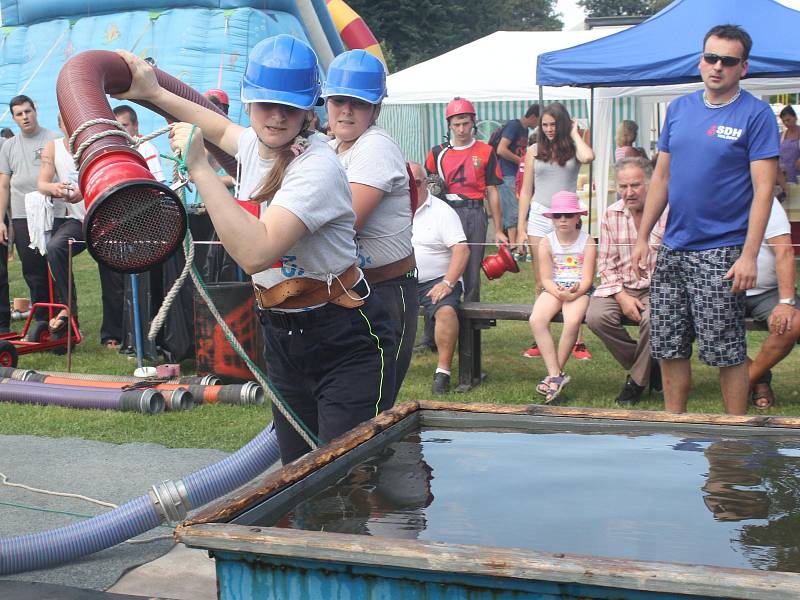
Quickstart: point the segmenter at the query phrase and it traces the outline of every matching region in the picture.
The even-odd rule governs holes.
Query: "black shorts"
[[[741,247],[737,246],[697,251],[677,251],[663,246],[659,249],[656,267],[652,278],[650,302],[651,310],[651,347],[653,357],[659,359],[685,359],[691,357],[693,340],[697,339],[700,360],[709,366],[722,367],[738,365],[746,360],[745,297],[743,293],[731,294],[732,280],[722,279],[741,254]]]
[[[442,281],[445,277],[441,277],[423,283],[419,283],[417,288],[418,290],[419,306],[423,308],[425,313],[425,317],[429,319],[435,319],[435,314],[442,306],[451,306],[457,311],[461,301],[462,285],[460,281],[456,282],[455,286],[450,294],[446,296],[434,305],[427,294],[434,286]]]

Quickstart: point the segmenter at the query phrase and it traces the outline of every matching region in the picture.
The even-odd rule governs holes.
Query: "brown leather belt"
[[[353,265],[344,272],[333,279],[329,288],[326,281],[302,277],[288,279],[270,288],[265,288],[255,283],[253,284],[257,303],[260,309],[276,308],[289,309],[303,308],[322,304],[329,302],[348,308],[362,306],[364,302],[357,293],[349,292],[360,279],[359,269]]]
[[[412,251],[410,255],[400,260],[378,267],[370,269],[364,269],[364,273],[365,277],[370,284],[375,284],[395,278],[407,273],[416,267],[415,256]]]

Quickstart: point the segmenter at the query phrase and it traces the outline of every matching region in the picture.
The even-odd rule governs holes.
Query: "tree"
[[[649,16],[655,12],[652,0],[578,0],[578,4],[584,8],[588,17],[630,16]]]
[[[555,0],[483,0],[479,9],[473,0],[427,0],[423,3],[416,0],[348,0],[348,4],[362,17],[381,44],[389,62],[390,70],[402,69],[448,51],[498,30],[540,30],[561,29],[562,24],[554,8]]]

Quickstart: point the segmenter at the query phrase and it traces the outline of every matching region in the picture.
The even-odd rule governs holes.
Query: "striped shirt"
[[[610,297],[626,288],[631,289],[649,289],[651,276],[655,268],[658,247],[660,246],[667,217],[668,209],[666,209],[654,227],[649,239],[651,251],[649,257],[649,267],[647,277],[638,277],[633,274],[631,267],[631,256],[638,234],[632,214],[625,206],[624,201],[619,200],[606,210],[602,224],[598,252],[598,270],[600,277],[600,284],[593,295],[600,297]]]

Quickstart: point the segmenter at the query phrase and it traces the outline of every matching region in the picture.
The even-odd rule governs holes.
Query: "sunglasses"
[[[374,105],[360,99],[351,97],[343,96],[331,96],[327,98],[331,103],[338,107],[343,106],[349,102],[352,108],[357,109],[365,109],[370,108]]]
[[[710,65],[714,65],[718,62],[721,62],[724,67],[733,67],[742,63],[744,59],[740,57],[727,56],[710,53],[705,53],[701,56],[705,62]]]
[[[571,218],[577,215],[577,213],[553,213],[552,215],[552,219],[556,220],[564,218],[567,219]]]

